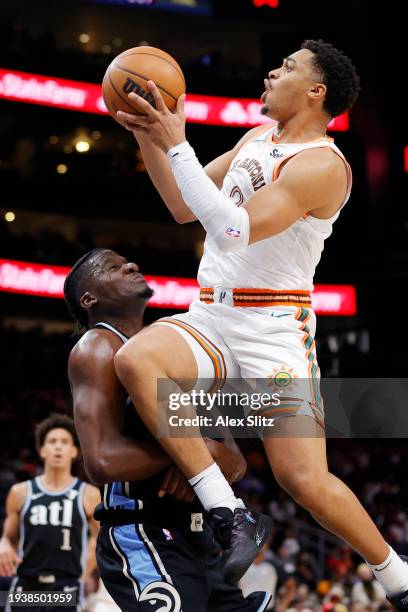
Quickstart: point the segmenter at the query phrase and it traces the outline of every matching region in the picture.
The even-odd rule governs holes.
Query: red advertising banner
[[[4,259],[0,259],[0,291],[36,296],[58,298],[63,298],[63,286],[65,278],[70,269],[69,267],[47,265]],[[145,275],[146,280],[155,293],[149,302],[149,306],[161,308],[187,309],[192,301],[198,297],[199,289],[196,280],[188,278],[157,276]],[[356,314],[357,310],[355,286],[347,285],[316,285],[312,297],[312,305],[317,314],[324,315],[351,316]]]
[[[4,69],[0,69],[0,99],[23,102],[91,113],[104,114],[108,113],[102,98],[101,85],[46,76]],[[223,97],[188,94],[185,106],[187,121],[192,123],[238,127],[252,127],[272,120],[260,114],[261,104],[258,99],[240,98],[227,98]],[[349,127],[349,117],[346,113],[337,117],[330,122],[328,128],[333,131],[347,131]]]

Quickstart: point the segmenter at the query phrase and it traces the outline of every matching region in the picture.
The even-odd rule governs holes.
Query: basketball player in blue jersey
[[[86,331],[70,353],[68,369],[74,404],[74,417],[86,468],[91,479],[101,486],[102,501],[95,515],[101,523],[97,547],[97,558],[100,575],[111,596],[122,610],[165,610],[169,612],[226,612],[231,611],[252,612],[264,610],[270,600],[269,593],[259,592],[244,598],[238,588],[223,581],[218,547],[199,503],[192,501],[194,494],[182,473],[171,466],[172,462],[152,436],[137,415],[115,373],[114,356],[129,338],[140,332],[145,305],[152,293],[136,264],[128,262],[115,252],[105,249],[96,249],[86,254],[74,265],[65,282],[64,295],[71,314]],[[233,441],[223,443],[207,441],[209,450],[231,483],[239,479],[246,470],[245,461]]]
[[[146,86],[154,99],[153,106],[135,93],[128,94],[130,103],[138,107],[140,115],[118,112],[118,120],[137,137],[148,173],[174,218],[181,223],[199,220],[207,233],[198,279],[201,289],[200,299],[192,303],[189,312],[163,319],[141,333],[120,350],[115,360],[118,375],[134,402],[139,414],[152,432],[157,431],[157,378],[184,379],[206,378],[197,337],[204,336],[216,347],[229,375],[237,370],[243,379],[255,379],[279,386],[283,379],[290,384],[275,412],[271,409],[268,416],[276,415],[275,431],[264,437],[264,445],[274,475],[283,488],[324,527],[344,540],[365,559],[397,609],[408,609],[408,565],[388,544],[353,493],[328,470],[323,424],[324,416],[319,391],[319,376],[314,339],[316,320],[311,305],[314,273],[326,241],[351,192],[351,170],[343,154],[326,134],[329,120],[351,109],[359,93],[359,77],[350,59],[330,44],[320,40],[307,40],[266,75],[261,101],[263,114],[275,121],[249,131],[234,147],[203,168],[185,137],[184,95],[179,98],[176,113],[169,112],[156,85],[150,80]],[[241,506],[201,439],[161,437],[159,441],[190,481],[205,509],[224,522],[228,519],[234,527],[227,539],[224,569],[230,580],[237,580],[243,568],[244,547],[253,537],[246,522],[237,523],[242,513]]]
[[[82,580],[95,566],[95,541],[99,526],[93,518],[94,508],[100,500],[98,489],[72,476],[71,467],[78,453],[78,449],[73,421],[65,415],[52,415],[37,425],[36,441],[39,454],[44,463],[44,472],[36,478],[13,485],[7,497],[6,508],[7,513],[0,543],[0,576],[15,576],[10,591],[10,599],[17,594],[23,597],[26,591],[45,592],[65,592],[75,596],[78,607],[69,609],[79,609],[82,598]],[[50,608],[40,606],[20,607],[15,609],[44,611]],[[88,547],[93,561],[87,566]],[[68,610],[57,603],[53,609]],[[88,529],[92,535],[88,542]]]

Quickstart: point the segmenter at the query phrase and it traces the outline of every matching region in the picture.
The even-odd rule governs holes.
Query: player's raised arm
[[[233,200],[221,192],[218,186],[237,151],[252,134],[247,134],[234,149],[214,162],[209,167],[209,174],[214,177],[215,183],[200,164],[193,149],[185,139],[184,96],[179,97],[176,113],[169,112],[156,86],[152,83],[151,92],[155,100],[155,108],[135,94],[129,94],[145,114],[137,116],[131,116],[120,112],[120,120],[127,122],[132,121],[133,129],[140,133],[149,135],[150,141],[165,152],[180,193],[180,198],[200,222],[222,252],[237,251],[252,243],[275,235],[285,230],[305,214],[318,209],[325,219],[335,213],[345,199],[347,188],[347,175],[344,162],[331,151],[315,149],[301,152],[288,162],[282,172],[280,179],[261,188],[241,207],[236,206]]]
[[[119,112],[120,119],[127,129],[133,133],[140,147],[145,165],[151,180],[170,212],[178,223],[188,223],[198,219],[188,206],[184,200],[174,177],[167,157],[163,150],[153,142],[151,138],[140,128],[140,116],[127,113]],[[231,163],[239,149],[261,129],[259,126],[248,131],[233,148],[210,162],[204,169],[207,175],[220,190],[223,181]],[[137,104],[141,99],[135,94],[128,94],[133,103]],[[154,94],[155,90],[149,82],[148,86]]]
[[[74,348],[70,356],[68,369],[74,404],[74,419],[82,450],[86,469],[92,481],[99,485],[114,481],[129,480],[135,481],[146,479],[159,473],[172,463],[156,442],[136,441],[123,435],[122,431],[124,410],[126,395],[117,378],[114,367],[113,357],[121,343],[114,337],[107,336],[98,330],[91,331]]]
[[[0,576],[12,576],[16,573],[16,569],[21,560],[17,554],[16,550],[19,534],[19,523],[20,513],[27,495],[27,482],[22,482],[12,486],[8,494],[6,502],[6,517],[4,523],[2,536],[0,540]]]

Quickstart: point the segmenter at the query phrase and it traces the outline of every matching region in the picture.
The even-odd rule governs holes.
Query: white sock
[[[394,595],[408,591],[408,564],[402,560],[394,550],[390,547],[390,553],[383,563],[378,565],[374,565],[367,563],[376,578],[381,584],[388,595]]]
[[[238,507],[244,508],[245,506],[241,499],[236,498],[231,487],[225,478],[217,464],[214,463],[188,481],[193,488],[205,510],[208,511],[216,507],[227,507],[233,511]]]

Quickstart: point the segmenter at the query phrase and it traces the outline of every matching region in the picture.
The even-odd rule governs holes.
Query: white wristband
[[[172,171],[185,203],[196,216],[221,251],[236,251],[248,246],[250,229],[248,214],[245,208],[236,206],[233,200],[223,195],[205,172],[198,160],[192,147],[186,141],[171,148],[167,153]]]
[[[194,155],[195,154],[193,149],[189,143],[187,142],[189,141],[185,141],[171,148],[167,153],[168,158],[171,160],[172,158],[177,156],[178,154],[191,151]]]

